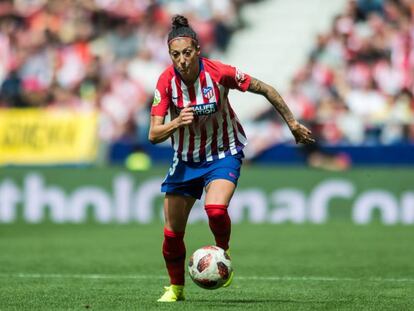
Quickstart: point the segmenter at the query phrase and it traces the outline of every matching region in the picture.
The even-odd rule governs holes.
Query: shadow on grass
[[[218,301],[214,301],[210,299],[189,299],[188,302],[197,303],[207,303],[211,305],[216,305],[241,304],[247,304],[268,303],[325,303],[328,301],[308,301],[304,300],[276,299],[225,299]]]

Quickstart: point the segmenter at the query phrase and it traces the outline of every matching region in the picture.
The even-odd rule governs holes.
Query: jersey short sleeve
[[[237,89],[243,92],[245,92],[248,88],[250,84],[251,78],[251,76],[245,73],[244,73],[237,68],[229,65],[224,64],[220,64],[219,69],[221,77],[220,78],[220,82],[222,85],[231,89]]]
[[[154,116],[165,116],[168,112],[170,101],[171,101],[168,90],[168,78],[165,77],[165,75],[161,75],[157,83],[156,90],[155,88],[154,96],[151,109],[151,115]]]

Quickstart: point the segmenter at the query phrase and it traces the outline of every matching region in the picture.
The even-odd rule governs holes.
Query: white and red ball
[[[216,289],[221,287],[229,278],[232,272],[232,267],[230,258],[228,255],[223,249],[216,246],[205,246],[195,251],[189,260],[189,274],[194,283],[205,289]]]

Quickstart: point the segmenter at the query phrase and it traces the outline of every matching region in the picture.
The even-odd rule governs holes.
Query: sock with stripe
[[[170,284],[175,285],[184,285],[185,273],[185,261],[186,251],[184,241],[184,232],[174,232],[164,228],[164,239],[162,251],[170,279]]]
[[[227,211],[227,205],[209,204],[204,206],[207,213],[209,221],[209,225],[212,232],[215,238],[216,245],[226,250],[229,248],[229,244],[231,229],[231,221]]]

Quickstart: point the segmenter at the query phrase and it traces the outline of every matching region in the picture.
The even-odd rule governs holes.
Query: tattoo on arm
[[[268,91],[268,88],[265,87],[268,85],[266,85],[261,81],[252,77],[251,80],[248,90],[249,91],[253,93],[260,94],[266,96],[266,92]]]
[[[250,92],[258,94],[265,96],[268,100],[275,108],[283,118],[289,126],[295,121],[295,119],[292,113],[289,108],[286,104],[281,96],[272,86],[268,85],[261,81],[257,79],[252,77],[248,90]]]

